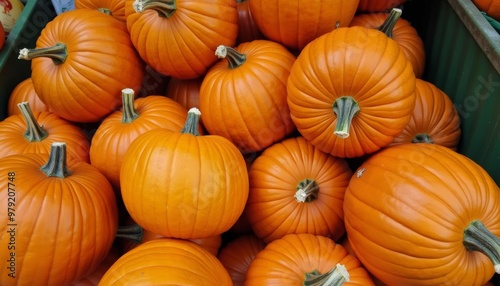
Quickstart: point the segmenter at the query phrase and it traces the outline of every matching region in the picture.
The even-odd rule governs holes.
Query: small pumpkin
[[[472,0],[472,2],[476,5],[479,10],[484,12],[489,16],[493,18],[498,21],[500,21],[500,1],[496,0]]]
[[[459,115],[452,101],[447,94],[431,83],[425,80],[417,79],[416,84],[416,103],[410,121],[401,134],[394,138],[394,141],[387,146],[392,146],[407,143],[432,143],[441,145],[456,150],[460,139],[461,132]]]
[[[399,6],[405,3],[408,0],[359,0],[358,9],[359,12],[385,12],[391,9]]]
[[[238,19],[238,35],[236,41],[237,45],[244,42],[249,42],[255,40],[264,39],[264,37],[257,26],[253,18],[252,13],[249,6],[249,0],[237,0],[237,8],[239,16]]]
[[[0,285],[66,285],[80,280],[96,270],[109,253],[114,241],[118,222],[118,213],[116,201],[111,185],[99,171],[86,162],[78,162],[68,168],[66,146],[63,142],[54,142],[50,154],[21,154],[4,157],[0,166],[0,173],[5,175],[0,177],[0,202],[4,207],[0,209],[1,232],[0,243],[6,247],[0,248],[1,265],[0,274]],[[51,261],[43,264],[42,261]],[[8,245],[14,246],[8,249]]]
[[[330,285],[334,286],[363,285],[369,286],[374,284],[368,273],[357,258],[347,252],[343,246],[326,237],[302,233],[304,234],[289,234],[266,245],[265,248],[258,253],[250,264],[246,276],[245,285],[252,286],[273,285]]]
[[[125,11],[125,0],[75,0],[74,3],[76,9],[91,9],[96,10],[103,13],[111,15],[117,19],[126,22]]]
[[[36,93],[33,84],[31,77],[30,77],[17,84],[11,93],[8,101],[7,110],[7,116],[18,114],[22,114],[18,107],[18,104],[24,102],[28,102],[30,107],[31,111],[36,112],[50,111],[48,107],[42,102]]]
[[[143,79],[144,65],[131,42],[125,23],[109,15],[90,9],[75,9],[59,14],[45,26],[37,40],[36,49],[21,49],[19,58],[31,61],[32,77],[34,88],[41,100],[48,106],[50,110],[67,120],[75,122],[97,122],[116,109],[120,107],[121,102],[120,98],[122,89],[129,86],[133,87],[137,91],[140,87]]]
[[[101,280],[98,285],[185,285],[228,286],[232,285],[231,279],[228,273],[218,259],[213,255],[200,246],[193,242],[179,239],[167,238],[162,238],[146,242],[129,251],[122,256],[110,267]]]
[[[341,27],[316,39],[304,48],[292,67],[287,86],[289,107],[292,119],[301,135],[319,149],[338,157],[354,158],[372,153],[391,143],[395,136],[399,135],[408,123],[415,105],[415,84],[416,78],[411,64],[398,44],[380,31],[358,26],[352,27]]]
[[[199,108],[199,101],[200,91],[201,85],[203,81],[203,76],[198,78],[185,80],[173,78],[171,78],[166,88],[165,92],[166,96],[181,104],[181,105],[188,110],[194,107]]]
[[[81,128],[51,112],[46,111],[40,112],[32,112],[28,102],[23,102],[18,104],[21,115],[12,115],[0,122],[0,155],[0,159],[10,155],[28,153],[41,153],[48,154],[50,151],[54,142],[65,142],[67,149],[67,155],[70,166],[75,162],[89,162],[90,141]]]
[[[500,190],[494,181],[484,169],[470,159],[446,147],[435,144],[402,144],[379,151],[362,164],[350,181],[344,200],[345,221],[348,238],[352,249],[367,270],[384,283],[390,285],[484,285],[490,280],[495,272],[500,272]]]
[[[268,243],[291,233],[308,233],[330,237],[334,240],[338,240],[345,233],[343,213],[343,197],[352,174],[348,164],[344,159],[335,157],[321,151],[302,137],[286,139],[267,148],[252,164],[249,171],[250,189],[245,213],[256,235]]]

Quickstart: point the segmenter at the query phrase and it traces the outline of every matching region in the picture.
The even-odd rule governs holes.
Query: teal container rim
[[[485,54],[498,73],[500,73],[500,35],[487,20],[474,3],[470,0],[448,0],[449,3],[463,23]]]

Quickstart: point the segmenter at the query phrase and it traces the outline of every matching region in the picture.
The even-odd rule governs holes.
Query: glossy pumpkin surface
[[[492,262],[486,255],[465,246],[464,237],[471,237],[465,234],[473,221],[480,221],[497,239],[500,235],[500,190],[488,174],[478,165],[464,156],[446,147],[434,144],[404,144],[385,149],[372,156],[359,168],[349,184],[344,201],[345,220],[348,237],[352,249],[358,258],[371,273],[385,284],[392,285],[483,285],[492,277],[498,266],[494,267]]]
[[[21,114],[21,113],[17,105],[22,102],[28,102],[30,107],[31,111],[38,112],[49,111],[49,109],[40,99],[36,93],[34,89],[33,83],[30,77],[20,82],[12,91],[9,98],[7,109],[7,115]]]
[[[415,104],[415,77],[412,67],[404,53],[396,42],[377,30],[357,26],[346,28],[339,28],[314,40],[302,52],[293,65],[287,84],[288,100],[291,116],[299,132],[317,148],[338,157],[357,157],[374,152],[392,142],[393,138],[400,134],[409,121]]]

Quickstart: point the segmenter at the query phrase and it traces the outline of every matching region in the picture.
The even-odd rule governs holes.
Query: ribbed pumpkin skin
[[[166,96],[174,100],[182,105],[187,110],[193,107],[199,108],[199,98],[200,90],[203,79],[203,77],[198,77],[200,78],[186,80],[171,78],[168,83],[166,89]]]
[[[36,48],[51,47],[59,42],[67,44],[67,57],[64,63],[55,65],[52,59],[45,57],[31,59],[32,78],[35,89],[41,100],[54,112],[65,119],[76,122],[95,122],[100,120],[120,106],[121,102],[120,97],[122,88],[131,87],[137,92],[141,85],[144,71],[144,66],[132,44],[124,22],[118,20],[109,15],[91,9],[76,9],[58,15],[55,19],[46,25],[36,43]]]
[[[239,26],[237,39],[236,44],[241,44],[239,43],[254,41],[252,40],[264,39],[264,37],[257,26],[253,18],[249,5],[249,0],[237,0],[237,8],[239,16],[238,21]]]
[[[287,139],[268,148],[254,161],[249,172],[250,190],[245,213],[256,235],[268,243],[290,233],[308,233],[319,235],[328,236],[335,240],[339,239],[345,232],[343,217],[343,197],[352,173],[346,161],[323,152],[301,137]],[[295,197],[299,183],[306,179],[314,180],[319,188],[318,197],[310,202],[299,202]]]
[[[28,153],[36,153],[49,154],[51,149],[51,144],[55,142],[65,142],[67,146],[67,158],[69,164],[81,161],[89,163],[90,141],[81,128],[51,112],[46,111],[42,112],[33,112],[33,115],[38,124],[43,127],[48,134],[42,141],[36,142],[29,142],[24,135],[27,130],[26,121],[22,115],[12,115],[0,122],[0,159],[10,155]]]
[[[460,117],[452,101],[447,94],[431,83],[417,78],[416,85],[416,104],[410,121],[401,134],[394,139],[390,146],[406,143],[411,143],[418,134],[427,134],[434,143],[456,150],[459,142],[461,133],[460,124]]]
[[[269,39],[280,43],[293,50],[301,50],[311,41],[316,38],[335,29],[338,21],[339,27],[344,27],[348,26],[357,9],[359,0],[323,0],[319,1],[281,0],[249,0],[250,10],[257,26],[264,36]]]
[[[214,53],[218,45],[234,46],[238,31],[238,14],[235,0],[175,0],[176,9],[170,18],[159,16],[158,12],[152,9],[147,9],[140,13],[135,12],[132,5],[136,0],[126,0],[126,6],[127,26],[133,43],[143,60],[159,73],[181,79],[190,79],[202,76],[207,72],[208,68],[218,60]]]
[[[309,234],[290,234],[282,238],[269,243],[263,250],[259,252],[251,263],[248,269],[245,285],[249,286],[276,285],[292,285],[296,286],[303,285],[305,274],[317,269],[321,274],[326,273],[332,269],[338,263],[343,264],[346,268],[350,275],[350,281],[342,284],[346,286],[357,285],[369,286],[374,284],[368,273],[361,265],[358,259],[348,253],[346,249],[332,240],[326,237]]]
[[[479,10],[484,12],[491,17],[497,20],[498,21],[500,21],[500,1],[496,0],[472,0],[473,3],[477,6]]]
[[[171,131],[180,132],[183,126],[187,116],[187,110],[178,103],[171,99],[160,95],[152,95],[142,98],[135,98],[134,105],[139,115],[134,121],[127,123],[122,123],[123,110],[116,111],[106,117],[98,127],[92,138],[92,142],[90,148],[90,160],[91,164],[100,170],[112,184],[116,190],[120,190],[120,170],[124,155],[132,142],[141,134],[156,128],[164,128]]]
[[[116,261],[122,254],[120,250],[116,247],[112,247],[105,259],[94,272],[80,280],[74,283],[70,284],[70,286],[96,286],[108,270]]]
[[[249,266],[255,257],[266,245],[264,241],[258,237],[252,234],[248,234],[237,237],[227,243],[220,251],[217,257],[226,269],[231,277],[234,286],[243,286],[245,281],[246,274]]]
[[[448,148],[434,144],[404,144],[382,150],[368,159],[358,170],[357,175],[353,176],[344,199],[345,222],[349,241],[353,251],[366,268],[376,277],[384,283],[390,285],[483,285],[494,275],[493,263],[484,255],[475,251],[467,251],[463,243],[465,228],[474,220],[481,220],[488,230],[498,237],[500,233],[500,189],[481,167],[465,157]]]
[[[365,12],[384,12],[390,9],[398,6],[405,3],[407,1],[405,0],[359,0],[358,11]]]
[[[40,99],[36,93],[34,89],[33,83],[30,77],[20,82],[13,90],[10,95],[7,108],[7,115],[21,114],[21,113],[17,105],[19,103],[27,101],[29,103],[30,109],[34,112],[38,112],[49,111],[49,109]]]
[[[232,285],[230,276],[217,258],[197,244],[193,242],[169,238],[164,238],[144,243],[124,254],[115,264],[111,266],[98,285],[104,286],[121,285],[187,285],[228,286]]]
[[[131,218],[145,229],[164,236],[188,239],[212,237],[227,231],[236,221],[243,211],[248,195],[248,174],[243,157],[232,143],[223,137],[210,135],[198,136],[160,129],[155,129],[142,134],[133,141],[126,153],[121,167],[120,178],[122,197]]]
[[[411,63],[416,77],[421,78],[424,72],[426,55],[423,41],[414,27],[406,19],[399,18],[392,31],[392,39],[398,43]],[[350,26],[363,26],[363,27],[376,29],[382,25],[389,15],[389,13],[365,13],[361,14],[357,14],[351,21]]]
[[[125,0],[74,0],[75,8],[80,9],[91,9],[95,10],[102,9],[109,11],[110,15],[122,21],[126,22],[125,11]]]
[[[287,101],[286,82],[296,57],[280,44],[266,40],[256,40],[251,42],[243,43],[235,48],[239,53],[246,55],[246,60],[241,66],[230,69],[226,60],[221,60],[210,69],[204,79],[200,91],[200,109],[203,123],[209,134],[216,134],[229,139],[243,152],[257,152],[281,140],[295,130],[294,124],[290,117]]]
[[[301,135],[321,150],[338,157],[357,157],[374,152],[392,142],[393,138],[400,134],[409,121],[415,104],[415,77],[411,65],[397,43],[379,31],[362,27],[344,27],[335,30],[315,40],[303,50],[292,67],[287,86],[288,94],[288,103],[293,121]],[[337,116],[332,107],[337,99],[345,96],[349,96],[357,100],[360,110],[352,121],[349,138],[338,137],[334,133]]]
[[[4,247],[0,248],[1,266],[0,285],[66,285],[82,278],[94,271],[108,255],[115,237],[118,223],[118,213],[115,196],[109,182],[94,167],[82,162],[69,166],[71,175],[63,179],[56,177],[49,177],[39,169],[47,162],[48,154],[25,154],[11,156],[1,159],[0,170],[3,175],[0,179],[0,186],[4,191],[0,192],[0,201],[4,207],[0,209],[1,233],[0,242]],[[10,238],[8,222],[8,188],[15,188],[15,229],[16,279],[8,277],[10,251],[7,247]],[[8,181],[8,172],[15,172],[15,181]],[[12,182],[15,186],[7,185]]]

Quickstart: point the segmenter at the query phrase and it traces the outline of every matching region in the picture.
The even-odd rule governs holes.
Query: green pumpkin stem
[[[297,190],[294,196],[297,201],[300,202],[310,202],[318,198],[319,187],[316,182],[316,181],[309,179],[305,179],[301,181],[297,184],[296,190]]]
[[[349,137],[350,127],[353,119],[357,114],[360,110],[359,106],[355,99],[350,96],[344,96],[339,98],[335,101],[333,106],[333,110],[337,117],[336,125],[335,127],[334,134],[341,138],[345,138]]]
[[[306,277],[303,283],[304,286],[338,286],[342,285],[346,282],[350,282],[350,275],[345,266],[340,264],[338,264],[328,272],[324,274],[320,274],[317,270],[306,274]]]
[[[386,34],[388,37],[393,38],[393,30],[397,22],[400,18],[402,14],[402,10],[398,8],[393,8],[389,14],[387,18],[381,26],[377,28],[380,31]]]
[[[133,4],[133,8],[137,13],[141,13],[148,9],[151,9],[156,11],[160,17],[169,18],[175,13],[176,9],[176,0],[135,0]]]
[[[132,224],[134,225],[122,226],[118,226],[117,232],[115,236],[116,238],[129,240],[136,243],[140,244],[142,241],[143,236],[144,232],[142,227],[141,226],[137,224]]]
[[[43,140],[48,136],[48,132],[41,126],[39,124],[34,117],[28,102],[22,102],[17,105],[20,111],[24,118],[27,125],[27,129],[25,133],[24,132],[24,137],[30,142],[39,142]]]
[[[123,111],[122,118],[122,123],[127,124],[133,122],[139,115],[134,105],[134,103],[135,93],[133,89],[129,88],[126,88],[122,90],[122,102],[123,108],[122,106]]]
[[[106,8],[97,8],[97,11],[101,12],[105,14],[112,15],[112,13],[110,9]]]
[[[415,136],[412,140],[412,143],[434,143],[434,142],[430,136],[429,134],[425,133],[421,133],[416,135]]]
[[[41,57],[46,57],[51,58],[56,65],[64,63],[67,57],[67,51],[65,43],[58,43],[51,47],[41,48],[29,49],[25,48],[21,49],[19,54],[18,59],[30,60],[34,58]]]
[[[478,220],[474,220],[476,221],[472,221],[464,231],[464,236],[463,243],[465,247],[468,251],[478,251],[482,253],[488,257],[492,261],[496,273],[500,275],[500,239],[488,230],[482,222]]]
[[[59,142],[52,143],[48,161],[46,164],[41,167],[41,171],[45,173],[49,177],[67,178],[71,174],[67,166],[67,160],[66,158],[67,154],[66,147],[66,143]]]
[[[218,58],[225,58],[228,62],[228,68],[233,69],[238,67],[242,65],[246,60],[246,55],[238,52],[235,49],[228,46],[221,45],[217,47],[215,54]]]
[[[184,126],[181,131],[181,133],[187,134],[191,134],[196,136],[200,136],[199,129],[199,122],[201,114],[201,112],[196,107],[192,107],[188,112],[187,118]]]

